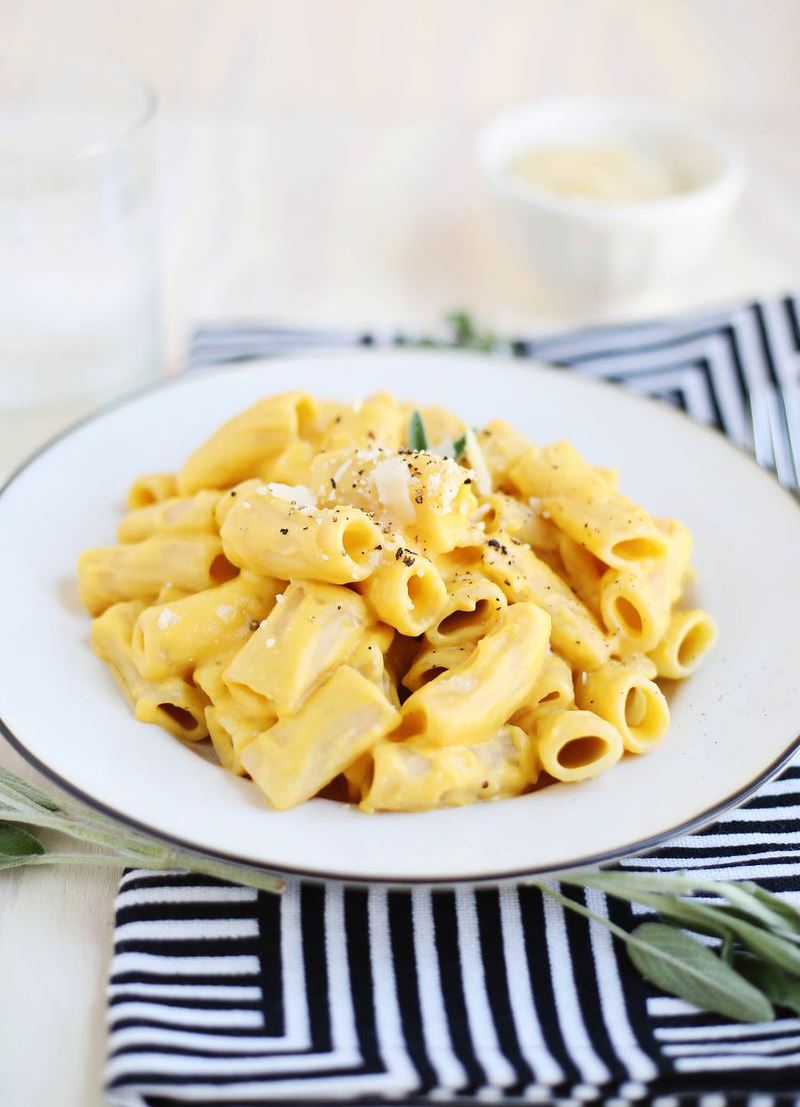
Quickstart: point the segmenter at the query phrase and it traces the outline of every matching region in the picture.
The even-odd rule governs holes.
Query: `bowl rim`
[[[744,185],[745,161],[739,147],[728,137],[702,117],[675,106],[641,98],[605,98],[586,96],[552,96],[513,104],[491,115],[476,132],[474,147],[475,158],[485,177],[497,192],[519,203],[544,212],[607,224],[676,219],[732,204]],[[498,156],[493,149],[499,131],[512,123],[518,123],[521,132],[528,131],[528,139],[520,138],[516,146],[520,150],[530,148],[543,119],[554,111],[571,112],[576,119],[592,115],[604,115],[625,122],[648,122],[659,128],[668,128],[689,140],[701,143],[718,157],[720,168],[709,181],[684,192],[654,199],[621,203],[562,197],[533,185],[519,182],[505,169],[510,156]]]

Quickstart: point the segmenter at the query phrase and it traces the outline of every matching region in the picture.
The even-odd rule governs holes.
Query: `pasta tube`
[[[559,547],[559,532],[554,524],[531,506],[510,495],[500,492],[495,492],[482,499],[482,507],[488,509],[481,515],[486,534],[490,536],[502,531],[508,536],[530,545],[536,550],[557,551]]]
[[[565,534],[561,533],[559,539],[559,551],[563,567],[569,583],[573,590],[590,611],[597,616],[600,612],[600,589],[602,580],[608,567],[585,548]]]
[[[297,506],[275,494],[275,486],[261,485],[250,495],[239,495],[222,523],[220,534],[226,555],[235,564],[259,574],[285,579],[311,579],[334,584],[342,584],[362,580],[371,574],[380,561],[383,534],[374,522],[360,509],[341,506],[334,509],[312,510]]]
[[[419,640],[397,634],[385,654],[385,665],[397,684],[401,683],[405,674],[412,664],[419,648]]]
[[[642,655],[634,655],[624,661],[610,660],[593,672],[582,674],[576,685],[576,701],[579,708],[590,710],[610,722],[621,735],[625,749],[630,753],[642,754],[660,741],[667,729],[669,722],[669,709],[664,695],[652,679],[656,674],[656,666]]]
[[[691,552],[691,537],[685,527],[675,521],[659,524],[668,541],[667,555],[652,564],[649,569],[611,569],[603,576],[600,588],[600,607],[604,623],[616,637],[623,652],[647,652],[655,647],[666,631],[672,605],[680,595]]]
[[[134,659],[141,673],[152,680],[175,674],[189,677],[194,669],[221,653],[230,653],[242,646],[272,609],[276,596],[283,587],[282,582],[244,572],[240,576],[219,586],[159,605],[146,608],[138,619],[134,630],[132,647]]]
[[[120,542],[138,542],[157,533],[205,533],[216,534],[215,508],[220,496],[219,492],[205,491],[188,498],[171,498],[159,501],[148,506],[143,506],[131,512],[122,519],[118,527],[118,538]]]
[[[185,598],[190,593],[183,589],[176,588],[172,582],[166,582],[160,589],[155,601],[158,606],[172,601]]]
[[[454,575],[448,580],[443,603],[435,620],[425,631],[427,639],[434,645],[444,645],[470,643],[484,636],[497,614],[507,606],[506,597],[498,586],[482,575],[466,572]]]
[[[135,510],[175,496],[177,492],[177,484],[175,476],[169,473],[153,473],[140,476],[133,481],[128,494],[127,504],[130,510]]]
[[[344,769],[342,775],[347,802],[357,804],[364,798],[371,784],[373,771],[373,760],[371,752],[367,752],[354,760],[351,764]]]
[[[380,620],[408,636],[415,637],[428,630],[439,617],[448,600],[448,592],[440,573],[427,557],[400,547],[389,559],[385,559],[361,586],[362,593]]]
[[[180,494],[186,496],[202,489],[225,489],[256,475],[260,464],[267,458],[278,454],[295,438],[302,437],[313,424],[317,413],[317,402],[311,397],[299,392],[288,392],[261,400],[225,423],[201,446],[190,455],[178,475],[177,483]]]
[[[137,543],[86,550],[81,553],[78,563],[78,584],[81,601],[91,614],[98,615],[113,603],[131,599],[153,600],[167,582],[187,592],[193,592],[214,586],[232,578],[237,571],[223,554],[222,545],[217,536],[207,535],[176,536],[156,535]]]
[[[241,760],[241,752],[257,737],[276,722],[276,714],[272,706],[263,700],[246,705],[233,696],[221,677],[227,660],[224,656],[209,661],[195,671],[194,680],[211,701],[211,706],[206,708],[205,719],[214,749],[223,768],[238,775],[246,775]]]
[[[623,754],[623,739],[614,726],[593,712],[586,710],[568,710],[560,714],[551,715],[541,720],[538,725],[536,746],[542,767],[548,774],[557,780],[565,782],[575,782],[595,777],[616,763]]]
[[[547,648],[550,629],[550,617],[533,603],[517,603],[502,609],[486,636],[480,640],[466,661],[438,676],[412,694],[403,706],[402,737],[418,737],[429,744],[437,746],[453,744],[471,745],[484,740],[499,728],[525,699],[538,677]]]
[[[400,703],[395,680],[385,666],[383,653],[380,643],[380,634],[370,630],[359,643],[348,659],[348,665],[353,668],[382,689],[388,701],[399,710]]]
[[[296,715],[283,718],[243,750],[242,763],[274,807],[283,810],[311,798],[396,726],[400,718],[399,712],[391,706],[378,687],[349,666],[342,666],[316,691],[310,695]]]
[[[509,423],[503,420],[491,420],[476,436],[479,446],[495,487],[514,490],[514,483],[510,476],[511,469],[516,460],[530,448],[530,442]]]
[[[259,478],[252,478],[242,482],[232,489],[220,494],[215,507],[215,521],[217,529],[219,530],[236,502],[237,496],[254,494],[256,489],[261,487],[266,483]]]
[[[222,767],[227,771],[239,776],[246,775],[240,759],[241,749],[245,748],[248,742],[243,743],[240,747],[232,735],[221,722],[218,710],[212,706],[205,708],[205,722],[213,748]]]
[[[363,811],[417,811],[438,807],[466,805],[477,801],[518,795],[531,788],[538,775],[538,762],[534,743],[519,727],[506,725],[488,740],[471,746],[457,745],[430,747],[414,742],[382,742],[373,750],[371,782],[361,765],[357,784],[362,793],[366,782],[369,786],[360,804]]]
[[[483,572],[504,591],[510,603],[524,601],[536,603],[548,612],[552,620],[552,645],[574,668],[591,669],[596,667],[609,657],[611,643],[592,614],[557,573],[528,548],[499,533],[486,543],[483,560]]]
[[[344,407],[334,419],[322,440],[322,446],[325,451],[334,451],[343,447],[352,448],[352,443],[366,441],[394,451],[405,445],[407,418],[401,405],[389,393],[378,393],[348,407]]]
[[[542,449],[529,449],[511,468],[511,478],[526,496],[537,496],[558,527],[608,565],[623,568],[662,557],[667,551],[667,539],[654,520],[640,507],[613,489],[605,475],[597,472],[570,443],[560,442]]]
[[[435,556],[435,563],[442,574],[447,579],[451,579],[457,574],[473,570],[478,572],[482,571],[482,564],[484,556],[484,544],[486,540],[484,533],[479,531],[469,533],[467,544],[456,546],[451,550]]]
[[[438,645],[433,645],[429,642],[424,642],[411,665],[402,677],[402,684],[411,691],[415,691],[441,674],[458,666],[468,659],[474,648],[475,643]]]
[[[248,691],[274,704],[280,716],[296,713],[306,696],[352,654],[371,621],[367,608],[362,598],[349,589],[317,582],[301,581],[290,584],[265,620],[231,661],[224,673],[224,679],[233,692]]]
[[[715,643],[717,636],[717,628],[712,618],[703,610],[675,611],[671,617],[664,636],[650,654],[656,668],[658,676],[674,679],[685,679],[698,668],[704,656]]]
[[[466,428],[464,421],[447,409],[438,405],[429,405],[421,409],[422,416],[428,439],[434,453],[441,453],[440,446],[452,447],[457,440],[463,435]],[[452,449],[447,449],[448,454],[452,454]]]
[[[556,654],[550,653],[545,658],[539,675],[531,691],[517,711],[511,717],[511,722],[521,727],[529,734],[534,735],[538,721],[552,714],[558,714],[572,707],[575,699],[573,686],[572,671],[565,661]]]
[[[298,438],[291,440],[278,455],[266,459],[259,467],[259,477],[265,482],[284,483],[289,486],[308,485],[311,478],[311,468],[316,449],[311,442]]]
[[[132,656],[131,643],[135,622],[144,607],[139,601],[129,601],[113,605],[92,622],[91,638],[95,653],[107,663],[118,684],[133,707],[135,717],[141,721],[158,725],[182,740],[196,741],[208,736],[204,713],[208,701],[202,692],[180,677],[172,676],[160,681],[147,680],[138,670]]]

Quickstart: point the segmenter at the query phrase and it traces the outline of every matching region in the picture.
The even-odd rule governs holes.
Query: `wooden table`
[[[495,327],[532,330],[588,319],[550,296],[507,248],[492,219],[472,157],[473,131],[492,111],[518,100],[558,92],[649,96],[681,103],[712,118],[742,145],[751,165],[750,183],[733,226],[702,268],[678,284],[601,313],[606,318],[667,312],[796,286],[800,253],[800,145],[798,138],[800,4],[787,0],[748,5],[722,0],[373,0],[179,0],[110,4],[103,0],[20,0],[0,6],[0,32],[7,49],[55,45],[117,56],[153,81],[160,95],[160,191],[167,364],[179,369],[187,336],[195,320],[247,316],[331,324],[433,325],[445,310],[464,305]],[[0,1104],[12,1107],[92,1107],[103,1102],[100,1086],[105,1043],[104,987],[110,952],[116,871],[88,870],[11,872],[0,880]],[[50,429],[36,422],[0,461],[7,468]],[[2,747],[1,764],[26,773],[17,756]]]

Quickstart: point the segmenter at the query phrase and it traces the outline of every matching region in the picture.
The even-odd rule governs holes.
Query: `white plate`
[[[34,457],[13,477],[0,498],[0,594],[5,648],[0,674],[0,710],[6,735],[38,768],[97,807],[150,831],[201,850],[280,871],[354,880],[445,882],[497,880],[616,858],[696,827],[741,800],[785,763],[800,742],[800,667],[798,663],[800,509],[774,481],[721,437],[655,402],[562,372],[470,354],[395,352],[317,355],[270,361],[182,379],[130,400],[81,424]],[[407,399],[447,404],[475,425],[495,416],[508,419],[539,443],[567,436],[595,462],[621,469],[624,490],[659,515],[680,517],[696,535],[697,599],[715,615],[721,639],[703,669],[671,696],[672,725],[664,742],[647,756],[627,759],[594,782],[553,787],[518,799],[422,814],[367,815],[337,803],[317,799],[285,813],[274,813],[252,783],[233,777],[159,729],[134,720],[108,674],[89,648],[89,620],[78,604],[74,567],[81,548],[111,543],[131,478],[145,471],[176,469],[189,451],[224,419],[264,394],[292,387],[332,398],[356,397],[381,387]]]

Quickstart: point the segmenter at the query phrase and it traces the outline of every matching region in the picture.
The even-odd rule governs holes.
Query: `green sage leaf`
[[[732,938],[733,933],[721,911],[717,914],[713,907],[709,910],[705,905],[676,896],[668,895],[660,897],[661,903],[655,905],[660,918],[667,923],[708,936],[720,938],[724,941]]]
[[[689,900],[668,890],[675,883],[673,877],[665,876],[663,881],[664,891],[655,891],[653,878],[648,875],[645,888],[641,887],[636,876],[615,872],[600,872],[585,875],[580,874],[580,881],[568,875],[565,882],[576,883],[601,890],[607,894],[627,901],[649,907],[665,922],[709,936],[725,939],[731,932],[723,915],[718,916],[696,908],[705,906],[695,900]]]
[[[790,940],[738,919],[732,919],[730,925],[731,929],[738,939],[752,952],[776,966],[790,973],[800,976],[800,949]]]
[[[781,909],[789,906],[750,883],[716,882],[708,885],[707,890],[717,893],[727,901],[728,906],[720,908],[726,913],[750,923],[789,937],[795,937],[797,932],[790,926],[785,910],[777,910],[771,901],[776,900]],[[799,918],[793,910],[789,908],[790,912]]]
[[[466,449],[466,435],[464,434],[454,441],[453,445],[454,453],[454,459],[457,461],[463,457]]]
[[[446,317],[452,328],[453,334],[453,340],[456,345],[466,346],[474,342],[477,332],[475,325],[469,312],[461,310],[453,312]]]
[[[724,927],[752,952],[776,966],[796,975],[800,975],[800,949],[790,940],[743,919],[724,907],[717,907],[696,902],[683,901],[684,905],[700,922],[707,921],[709,925],[719,924]]]
[[[52,812],[60,810],[60,806],[52,796],[5,769],[0,767],[0,805],[4,798],[16,803],[21,801]]]
[[[643,923],[634,931],[627,946],[629,957],[636,968],[646,979],[665,992],[683,999],[697,1007],[743,1022],[767,1021],[775,1017],[771,1003],[757,988],[707,948],[681,930],[659,923]]]
[[[424,422],[421,414],[418,410],[414,410],[411,415],[409,420],[408,435],[408,444],[410,449],[416,452],[428,450],[428,442]]]
[[[491,352],[497,344],[497,338],[491,331],[481,331],[474,322],[469,312],[463,311],[457,311],[447,315],[447,320],[452,328],[453,344],[459,347],[482,352]]]
[[[800,979],[790,975],[776,967],[748,954],[738,953],[734,955],[733,965],[736,970],[756,987],[776,1005],[790,1010],[800,1016]]]
[[[30,856],[44,854],[45,849],[35,836],[22,827],[0,823],[0,864],[4,860],[19,860]]]
[[[782,919],[788,931],[800,937],[800,912],[785,900],[750,881],[737,882],[735,887],[744,890]]]

